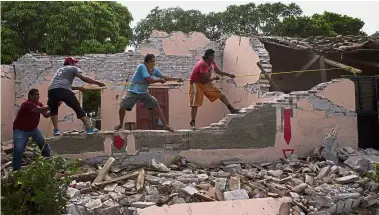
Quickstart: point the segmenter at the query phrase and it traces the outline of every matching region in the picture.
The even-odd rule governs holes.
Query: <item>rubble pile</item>
[[[223,160],[220,165],[207,167],[203,167],[187,160],[183,157],[176,157],[172,164],[167,166],[153,159],[142,167],[133,169],[129,166],[124,166],[115,158],[111,157],[102,165],[82,162],[81,171],[72,177],[72,184],[66,191],[70,199],[67,208],[67,214],[76,215],[109,214],[117,215],[122,214],[134,215],[139,214],[139,210],[151,206],[158,206],[196,202],[223,201],[273,197],[271,198],[291,197],[292,201],[288,214],[298,215],[305,214],[318,215],[344,213],[360,210],[379,205],[379,184],[365,176],[369,173],[376,174],[372,166],[379,162],[379,151],[372,149],[364,149],[355,150],[350,147],[340,147],[336,136],[336,132],[332,131],[323,141],[323,146],[314,150],[309,156],[302,158],[292,155],[288,158],[266,163],[246,163],[238,159]],[[9,167],[9,157],[5,156],[5,160],[2,163],[2,170]],[[25,157],[25,162],[31,162],[30,155],[29,151]]]
[[[117,165],[113,165],[115,159],[111,157],[100,170],[88,167],[88,172],[75,177],[72,186],[68,189],[68,193],[71,198],[68,213],[72,215],[83,214],[92,214],[96,211],[101,214],[138,214],[138,210],[146,207],[196,202],[237,200],[271,197],[275,198],[287,196],[292,198],[291,214],[332,214],[346,212],[359,208],[366,208],[379,203],[379,184],[367,178],[361,177],[361,173],[372,171],[372,162],[379,162],[372,159],[379,159],[379,151],[369,149],[356,151],[349,147],[341,148],[325,147],[321,149],[316,149],[311,155],[304,159],[293,157],[269,163],[251,164],[244,163],[238,159],[226,160],[219,166],[204,168],[189,162],[182,157],[177,158],[175,162],[168,167],[152,159],[146,168],[131,171],[127,171]],[[323,159],[334,154],[338,157],[336,161]]]
[[[285,37],[267,36],[263,36],[258,38],[263,41],[268,42],[279,44],[293,48],[304,50],[309,50],[319,52],[321,52],[351,51],[361,49],[379,49],[379,37],[371,37],[363,36],[349,35],[345,36],[339,35],[340,36],[333,37],[313,36],[306,38]]]

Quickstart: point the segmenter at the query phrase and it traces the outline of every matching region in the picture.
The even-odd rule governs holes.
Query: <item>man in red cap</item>
[[[75,59],[71,57],[67,57],[64,62],[64,66],[58,69],[55,74],[52,80],[48,89],[48,100],[47,104],[50,108],[51,119],[54,129],[53,135],[56,136],[61,135],[58,126],[58,111],[59,103],[63,102],[75,111],[77,118],[81,120],[85,126],[88,134],[96,133],[97,129],[91,127],[84,111],[80,105],[78,100],[72,90],[84,90],[80,87],[73,87],[71,86],[75,77],[79,78],[83,81],[90,84],[95,84],[101,87],[107,86],[104,83],[97,81],[83,75],[81,70],[75,65],[79,60]]]

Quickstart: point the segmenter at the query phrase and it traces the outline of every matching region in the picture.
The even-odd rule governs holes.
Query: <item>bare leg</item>
[[[227,106],[231,105],[230,104],[228,100],[225,95],[222,95],[219,99]]]
[[[195,122],[197,114],[198,107],[196,106],[192,107],[191,108],[191,118],[190,125],[191,129],[195,130],[196,129]]]
[[[80,119],[83,123],[85,127],[86,130],[90,129],[91,127],[89,123],[89,121],[87,117],[82,117],[84,118],[80,118]]]
[[[231,105],[225,95],[222,95],[219,99],[225,104],[231,113],[238,113],[239,111],[240,110],[236,108]]]
[[[167,127],[168,125],[162,110],[159,105],[156,107],[157,112],[158,110],[159,117],[161,120],[164,126]]]
[[[191,107],[191,121],[195,121],[196,119],[198,107]]]
[[[119,125],[115,126],[114,129],[117,130],[121,129],[124,123],[125,113],[126,110],[122,108],[120,108],[119,111]]]
[[[58,125],[58,115],[54,115],[56,116],[51,116],[51,120],[54,128],[55,129],[59,130]]]

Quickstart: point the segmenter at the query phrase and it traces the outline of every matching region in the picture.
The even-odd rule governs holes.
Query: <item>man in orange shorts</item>
[[[189,95],[191,111],[191,120],[190,125],[192,129],[195,129],[195,121],[197,113],[198,107],[202,105],[204,96],[206,96],[212,103],[218,99],[219,99],[225,104],[231,113],[239,113],[239,109],[236,108],[231,105],[222,91],[215,86],[212,81],[221,79],[218,76],[211,78],[211,74],[214,70],[215,73],[223,76],[227,76],[231,78],[235,78],[235,75],[223,72],[218,67],[214,61],[214,55],[215,51],[211,49],[207,49],[202,59],[197,62],[193,68],[192,72],[190,76],[190,86]]]

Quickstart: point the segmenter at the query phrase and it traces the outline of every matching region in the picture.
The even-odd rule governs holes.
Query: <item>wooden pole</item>
[[[346,71],[353,73],[353,74],[358,73],[362,73],[362,71],[361,70],[344,64],[331,60],[327,58],[324,58],[324,61],[325,63],[334,67],[338,67]]]
[[[305,65],[299,70],[306,70],[320,58],[320,56],[318,55],[314,55],[312,59]],[[302,74],[304,73],[298,73],[294,75],[296,76],[294,77],[298,77]]]
[[[322,83],[327,82],[327,77],[325,69],[324,71],[325,67],[325,64],[324,57],[321,56],[319,60],[320,67],[321,73],[321,81]]]

